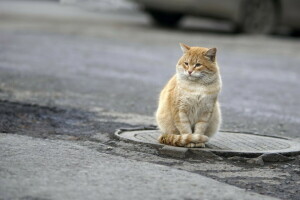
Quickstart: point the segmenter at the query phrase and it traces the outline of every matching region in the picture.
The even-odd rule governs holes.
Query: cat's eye
[[[195,64],[195,67],[200,67],[201,65],[202,64],[199,63]]]
[[[188,62],[184,62],[185,65],[188,65]]]

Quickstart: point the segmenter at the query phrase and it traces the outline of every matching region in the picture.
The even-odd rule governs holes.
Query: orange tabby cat
[[[169,81],[162,91],[160,95],[158,108],[156,114],[156,120],[160,129],[163,134],[158,139],[160,143],[176,146],[189,147],[205,147],[205,144],[212,135],[218,131],[221,121],[220,107],[218,101],[218,95],[221,89],[221,79],[218,66],[216,62],[216,48],[189,47],[189,46],[179,43],[183,52],[183,56],[179,60],[176,67],[176,73]]]

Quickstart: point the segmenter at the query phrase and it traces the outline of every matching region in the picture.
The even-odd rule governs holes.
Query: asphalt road
[[[153,114],[156,108],[159,91],[175,71],[175,65],[181,53],[178,43],[183,42],[193,46],[217,47],[218,51],[217,57],[223,81],[223,88],[220,99],[223,116],[222,130],[244,131],[268,135],[299,138],[300,109],[300,67],[300,39],[284,36],[253,36],[232,34],[218,22],[186,20],[181,28],[174,30],[153,27],[147,16],[140,12],[131,9],[117,10],[104,9],[90,12],[88,8],[83,9],[57,6],[55,2],[26,2],[2,1],[0,8],[0,66],[1,132],[24,134],[48,138],[53,135],[70,135],[78,137],[89,137],[99,131],[110,134],[121,126],[132,126],[136,124],[153,124]],[[284,198],[284,191],[280,191],[270,185],[271,195]],[[292,189],[287,197],[297,198],[296,189]],[[248,186],[234,180],[230,184]],[[300,179],[296,178],[292,183],[297,185]],[[258,192],[262,189],[254,187]],[[106,138],[110,136],[98,136]]]
[[[19,20],[2,20],[0,37],[1,51],[0,60],[2,97],[11,91],[12,94],[20,92],[25,99],[31,99],[48,104],[57,104],[95,106],[118,112],[128,113],[135,113],[152,116],[155,111],[159,92],[163,86],[174,73],[176,63],[181,54],[178,42],[184,42],[193,46],[218,47],[218,60],[221,70],[223,81],[223,89],[220,100],[224,118],[222,129],[245,131],[274,135],[292,137],[299,137],[298,129],[300,121],[299,106],[300,84],[299,53],[300,47],[298,38],[292,38],[276,36],[270,37],[259,37],[224,33],[217,30],[190,26],[176,30],[168,30],[156,28],[151,26],[147,17],[137,12],[95,12],[83,17],[75,13],[63,13],[68,16],[63,18],[58,14],[52,14],[52,22],[43,23],[51,18],[51,8],[41,17],[37,17],[41,11],[31,11],[38,14],[29,19],[22,19],[22,12],[26,13],[26,5],[19,16]],[[7,16],[2,11],[3,19]],[[26,92],[33,95],[25,95]]]

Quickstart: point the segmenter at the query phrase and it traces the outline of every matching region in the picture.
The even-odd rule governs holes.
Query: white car
[[[242,32],[260,34],[270,34],[274,32],[276,28],[283,25],[296,30],[300,30],[300,0],[131,0],[142,6],[147,13],[149,13],[156,24],[171,27],[177,26],[181,19],[186,15],[206,17],[229,20],[233,22],[235,29]]]

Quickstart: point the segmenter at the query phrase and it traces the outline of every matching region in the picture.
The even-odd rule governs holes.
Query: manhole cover
[[[207,143],[205,148],[190,148],[190,150],[194,152],[209,151],[221,154],[237,155],[248,154],[248,155],[253,154],[258,155],[266,153],[296,154],[300,154],[300,143],[295,141],[283,138],[267,136],[246,133],[224,132],[219,132]],[[136,130],[134,131],[118,131],[115,133],[117,137],[124,140],[153,145],[159,147],[165,146],[158,143],[157,139],[161,133],[157,130]]]

